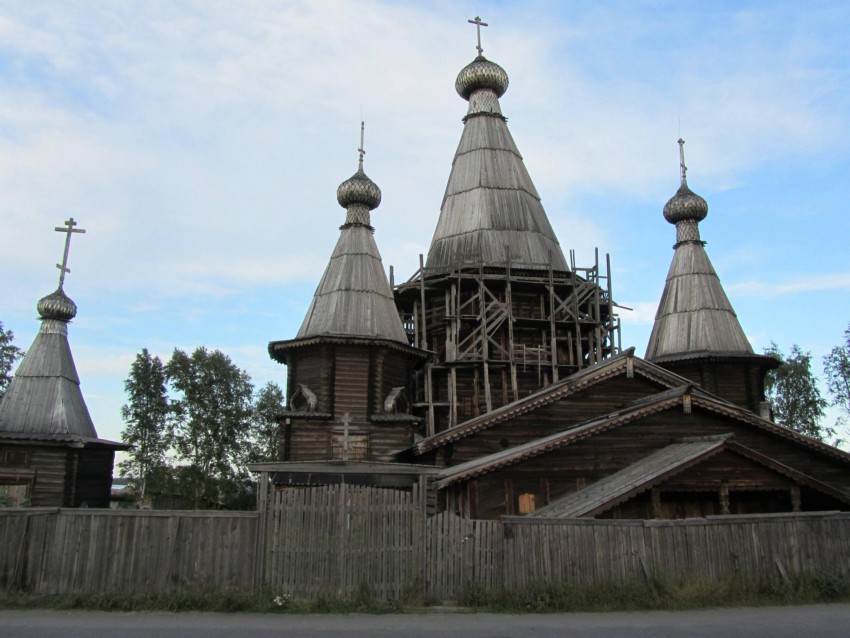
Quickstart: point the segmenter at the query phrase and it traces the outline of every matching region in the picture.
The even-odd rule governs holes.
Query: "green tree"
[[[782,365],[768,373],[765,380],[765,389],[767,397],[772,404],[776,421],[784,426],[822,441],[835,435],[833,428],[824,428],[821,424],[828,403],[822,397],[818,388],[817,381],[811,370],[811,354],[802,350],[797,344],[793,345],[790,354],[786,357],[774,342],[764,353],[781,361]]]
[[[4,395],[12,378],[11,372],[16,361],[24,356],[24,352],[19,348],[13,344],[14,335],[11,329],[5,331],[2,321],[0,321],[0,399]]]
[[[839,418],[839,425],[845,424],[850,416],[850,324],[844,334],[844,344],[834,347],[824,360],[824,370],[828,391],[832,399],[832,405],[841,409],[842,414]]]
[[[285,402],[283,392],[275,382],[268,382],[255,394],[253,414],[254,434],[256,442],[253,452],[250,457],[250,461],[271,461],[277,458],[278,423],[275,417],[285,410]]]
[[[121,413],[126,426],[121,435],[124,442],[133,446],[127,459],[118,464],[122,475],[138,479],[139,499],[143,500],[147,488],[159,489],[157,478],[162,479],[167,465],[166,456],[171,444],[172,434],[169,417],[171,410],[167,396],[165,368],[158,356],[152,356],[145,347],[136,357],[124,385],[129,401],[122,407]]]
[[[249,376],[219,350],[209,351],[201,346],[190,355],[176,348],[165,369],[170,386],[181,397],[172,401],[175,418],[175,432],[174,439],[177,455],[193,469],[185,474],[193,476],[183,495],[197,507],[225,507],[251,486],[249,476],[242,459],[251,445],[252,386]]]

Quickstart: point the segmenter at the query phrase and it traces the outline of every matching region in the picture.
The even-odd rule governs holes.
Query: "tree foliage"
[[[124,441],[134,446],[127,461],[121,463],[122,474],[144,479],[145,491],[167,507],[248,509],[254,506],[254,485],[247,469],[247,463],[274,459],[276,455],[276,423],[273,417],[283,409],[283,393],[275,383],[268,383],[254,396],[250,377],[220,351],[200,347],[190,354],[176,348],[166,364],[144,349],[137,355],[125,384],[128,402],[121,411],[127,426],[121,436]]]
[[[127,459],[118,464],[122,475],[138,479],[141,498],[152,478],[159,477],[150,487],[156,489],[161,480],[166,463],[166,454],[170,448],[172,435],[169,419],[171,411],[167,396],[165,369],[159,357],[151,355],[145,347],[136,357],[124,385],[129,401],[122,407],[121,413],[126,426],[122,433],[122,440],[132,446]]]
[[[268,382],[255,394],[253,419],[256,444],[250,461],[271,461],[277,457],[277,444],[278,424],[275,417],[285,409],[285,401],[283,391],[275,382]]]
[[[824,428],[821,424],[828,402],[822,397],[811,368],[811,353],[803,351],[797,344],[792,346],[790,354],[786,357],[774,342],[764,353],[778,359],[783,364],[768,373],[765,380],[765,389],[767,397],[772,403],[775,420],[784,426],[822,441],[835,435],[832,428]]]
[[[824,359],[824,370],[828,391],[832,399],[832,405],[841,409],[840,424],[846,423],[850,414],[850,324],[844,333],[844,344],[834,347]]]
[[[12,378],[11,372],[17,360],[24,356],[24,352],[13,343],[14,338],[14,334],[11,329],[5,331],[2,321],[0,321],[0,399],[4,395]]]
[[[248,484],[249,480],[243,459],[251,446],[252,385],[249,376],[220,351],[199,347],[190,355],[176,348],[165,368],[170,387],[180,395],[172,403],[175,420],[174,443],[178,458],[194,468],[203,481],[194,481],[187,495],[196,506],[223,506],[229,498],[229,494]]]

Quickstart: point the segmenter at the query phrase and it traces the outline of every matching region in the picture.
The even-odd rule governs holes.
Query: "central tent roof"
[[[527,171],[502,114],[498,99],[507,90],[508,76],[500,66],[480,55],[461,71],[456,82],[457,92],[470,103],[462,136],[454,158],[437,225],[428,254],[426,268],[433,271],[448,270],[464,265],[503,266],[509,263],[515,268],[542,269],[569,270],[563,253],[541,203],[539,195]]]

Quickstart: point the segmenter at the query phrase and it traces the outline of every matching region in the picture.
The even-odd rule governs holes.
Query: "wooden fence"
[[[770,574],[785,577],[792,573],[837,572],[843,575],[850,573],[850,513],[772,514],[744,516],[723,516],[678,520],[625,521],[584,519],[564,521],[507,518],[503,520],[504,530],[503,561],[512,568],[504,570],[504,586],[517,587],[543,581],[597,582],[607,580],[620,582],[656,576],[699,576],[714,580],[732,575],[755,576]]]
[[[395,599],[412,590],[437,599],[455,599],[470,585],[514,588],[542,582],[626,581],[664,575],[696,575],[714,579],[733,574],[748,576],[813,572],[850,573],[850,512],[715,517],[674,521],[547,520],[516,517],[495,521],[466,520],[447,513],[426,517],[422,493],[338,485],[276,492],[263,513],[46,509],[0,510],[0,592],[27,591],[42,593],[95,592],[171,592],[186,588],[239,589],[265,588],[275,593],[310,598],[323,594],[347,594],[365,585],[377,598]]]
[[[344,594],[364,585],[380,599],[397,599],[409,588],[420,590],[420,567],[424,559],[422,537],[423,512],[418,492],[343,485],[279,490],[271,497],[265,520],[266,536],[263,540],[265,560],[258,565],[259,581],[273,591],[311,598],[323,593]]]
[[[50,594],[76,592],[171,592],[184,588],[253,588],[258,515],[253,512],[136,511],[132,510],[36,508],[0,511],[0,593],[18,590]]]

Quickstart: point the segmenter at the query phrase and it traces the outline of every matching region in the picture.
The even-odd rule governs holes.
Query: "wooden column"
[[[730,515],[730,500],[729,489],[728,485],[721,485],[719,496],[721,510],[721,514],[726,515]]]

